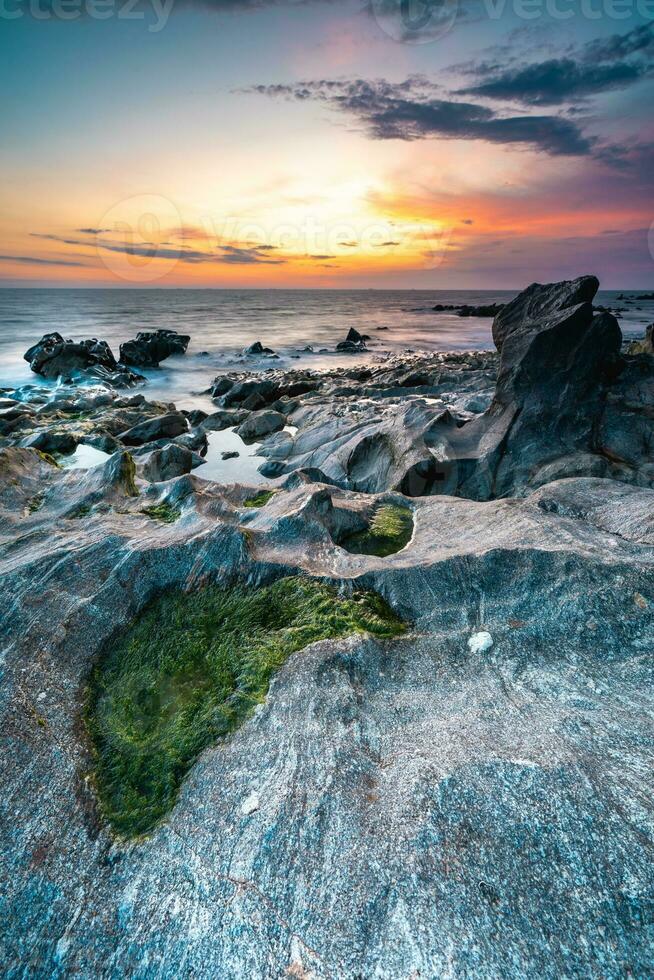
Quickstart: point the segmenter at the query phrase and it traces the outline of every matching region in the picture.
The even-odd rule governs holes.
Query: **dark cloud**
[[[496,62],[475,64],[471,63],[459,67],[466,73],[477,77],[475,84],[460,89],[457,94],[462,95],[518,102],[528,106],[558,105],[577,101],[606,92],[628,87],[652,75],[654,68],[652,57],[654,53],[654,28],[650,25],[634,29],[626,34],[589,42],[577,48],[570,48],[565,57],[553,58],[543,61],[506,66]]]
[[[378,248],[397,246],[401,244],[399,241],[394,241],[390,240],[385,242],[374,245],[374,247],[380,247]]]
[[[623,62],[601,65],[581,64],[571,59],[555,59],[502,72],[479,84],[459,90],[459,94],[501,100],[517,101],[527,105],[537,106],[559,104],[575,99],[587,97],[605,91],[627,87],[643,78],[647,69],[641,65],[634,65]]]
[[[96,248],[116,253],[152,259],[172,259],[190,264],[215,263],[226,264],[283,264],[284,259],[269,258],[266,253],[276,246],[259,246],[245,247],[229,245],[219,245],[215,251],[204,251],[190,248],[186,246],[171,246],[167,244],[144,243],[136,245],[129,243],[101,241],[93,243]],[[68,238],[54,234],[34,233],[30,235],[36,238],[73,246],[91,246],[87,240]]]
[[[557,115],[502,115],[483,105],[440,97],[440,88],[421,77],[412,77],[401,83],[393,84],[383,80],[371,81],[356,79],[343,81],[323,80],[297,83],[292,85],[259,85],[249,90],[265,95],[301,101],[314,100],[347,114],[359,121],[373,139],[416,140],[430,138],[477,140],[501,144],[520,144],[533,147],[553,155],[586,155],[592,153],[593,141],[586,137],[575,122]]]
[[[16,262],[24,264],[29,264],[55,266],[62,266],[85,267],[85,263],[68,260],[46,259],[29,256],[20,256],[1,254],[0,261],[7,261]]]
[[[110,230],[108,229],[88,227],[86,228],[82,228],[76,229],[77,233],[81,234],[96,235],[102,234],[107,232]]]

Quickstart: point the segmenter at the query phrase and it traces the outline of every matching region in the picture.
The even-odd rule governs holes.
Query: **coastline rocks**
[[[187,432],[188,426],[186,417],[177,411],[163,415],[157,416],[146,421],[140,422],[118,436],[123,444],[133,446],[139,446],[163,438],[172,438]]]
[[[161,361],[174,354],[185,354],[190,340],[190,336],[178,334],[175,330],[160,329],[153,332],[147,331],[139,332],[136,338],[120,345],[120,360],[124,365],[139,367],[157,367]]]
[[[455,312],[462,318],[476,317],[481,318],[488,318],[497,316],[504,308],[506,304],[493,303],[495,304],[474,306],[465,304],[461,305],[448,305],[438,304],[433,307],[433,311],[438,312]]]

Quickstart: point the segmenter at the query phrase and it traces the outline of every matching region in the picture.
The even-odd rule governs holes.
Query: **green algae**
[[[152,519],[163,523],[170,524],[176,522],[181,515],[181,511],[164,502],[159,504],[142,508],[142,512]]]
[[[276,491],[266,491],[264,490],[252,497],[246,499],[243,503],[244,508],[256,508],[263,507],[274,495]]]
[[[208,587],[193,594],[166,594],[154,601],[119,639],[107,649],[91,674],[84,713],[94,759],[94,781],[102,814],[120,836],[133,837],[149,832],[174,805],[183,779],[202,750],[241,725],[258,703],[264,702],[272,676],[292,654],[315,641],[366,632],[382,637],[398,636],[405,627],[379,595],[367,591],[340,598],[333,587],[311,580],[289,577],[259,589]]]
[[[411,539],[414,525],[412,511],[407,507],[395,504],[383,504],[376,509],[367,528],[349,535],[339,542],[340,546],[352,553],[371,555],[386,557],[403,549]]]

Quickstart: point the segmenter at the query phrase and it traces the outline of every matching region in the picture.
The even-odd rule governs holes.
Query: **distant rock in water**
[[[367,335],[363,335],[353,328],[350,329],[345,340],[338,343],[336,349],[339,352],[358,352],[367,350],[365,341],[371,338]]]
[[[467,305],[448,305],[438,304],[432,308],[436,312],[455,312],[461,317],[472,317],[487,318],[494,317],[504,309],[505,304],[495,304],[475,306]]]
[[[40,341],[25,352],[24,358],[30,365],[32,371],[48,379],[55,380],[59,378],[69,380],[79,376],[98,379],[114,387],[127,387],[143,380],[141,376],[118,365],[108,344],[95,338],[78,341],[64,339],[57,331],[42,337]]]
[[[174,354],[185,354],[190,340],[190,336],[178,334],[175,330],[161,329],[153,332],[145,331],[138,333],[136,338],[125,343],[120,346],[120,361],[126,365],[142,367],[157,367],[161,361]]]
[[[271,355],[275,353],[275,351],[268,347],[264,347],[260,341],[256,341],[248,347],[244,349],[243,353],[248,356],[255,355]]]

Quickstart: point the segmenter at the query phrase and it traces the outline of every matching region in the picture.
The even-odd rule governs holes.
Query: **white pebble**
[[[248,815],[259,809],[260,803],[258,795],[253,791],[244,801],[241,806],[241,813],[244,815]]]
[[[471,653],[486,653],[493,645],[493,639],[490,633],[486,631],[482,631],[474,634],[468,639],[468,647]]]

